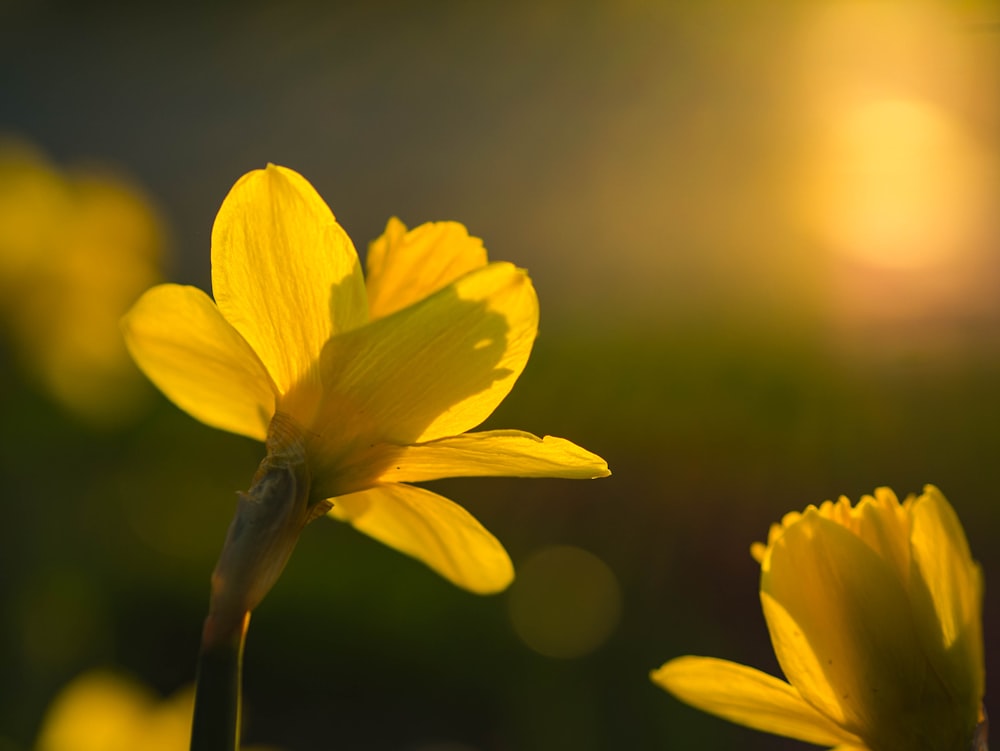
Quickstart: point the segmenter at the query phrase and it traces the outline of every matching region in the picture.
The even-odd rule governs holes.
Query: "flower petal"
[[[461,276],[486,264],[488,255],[479,238],[470,237],[465,227],[457,222],[426,223],[410,231],[395,217],[390,219],[383,235],[370,244],[366,261],[366,278],[370,316],[373,319],[387,315],[416,302],[439,290]]]
[[[836,725],[805,702],[795,689],[787,683],[760,671],[740,664],[713,658],[687,656],[672,660],[651,673],[652,680],[686,703],[735,723],[759,730],[816,744],[829,746],[844,743],[861,745],[860,739]]]
[[[837,724],[855,733],[870,745],[904,748],[923,725],[916,715],[925,714],[937,698],[943,710],[948,700],[934,695],[941,689],[928,674],[928,665],[916,635],[906,587],[899,580],[894,563],[881,557],[850,530],[810,508],[775,541],[762,565],[761,600],[777,657],[786,677],[806,701]]]
[[[262,363],[241,335],[223,319],[215,305],[206,294],[197,288],[174,285],[160,285],[149,290],[139,299],[122,321],[126,345],[139,367],[170,400],[197,419],[209,425],[260,440],[264,439],[269,421],[274,412],[276,391]]]
[[[900,504],[894,492],[890,488],[882,487],[876,489],[872,496],[863,496],[855,508],[851,509],[846,497],[841,499],[842,505],[847,509],[846,513],[850,520],[847,526],[882,558],[893,565],[900,580],[907,587],[910,574],[910,519],[906,509]]]
[[[482,422],[506,396],[527,362],[537,329],[537,299],[527,274],[508,263],[494,263],[467,275],[419,303],[333,338],[324,349],[322,360],[325,400],[319,415],[310,422],[318,454],[334,461],[350,448],[341,444],[344,436],[359,436],[359,442],[404,444],[427,441],[464,432]]]
[[[491,594],[505,589],[513,579],[513,566],[504,548],[470,513],[450,500],[422,488],[398,484],[387,484],[364,491],[336,498],[330,516],[350,523],[357,529],[406,554],[418,559],[456,585],[479,594]]]
[[[608,476],[609,472],[605,460],[565,439],[549,436],[541,438],[525,432],[512,430],[498,430],[465,434],[411,446],[386,446],[386,451],[392,455],[391,466],[378,478],[384,482],[418,482],[449,477],[484,476],[541,477],[557,477],[571,479],[587,479]]]
[[[359,260],[350,239],[312,186],[293,170],[269,165],[266,169],[250,172],[235,184],[221,206],[212,231],[213,294],[224,317],[241,333],[267,368],[280,392],[285,395],[299,382],[319,386],[318,359],[322,347],[332,334],[359,326],[367,320],[367,304]]]
[[[984,692],[984,667],[982,621],[983,582],[980,569],[973,560],[962,526],[954,511],[937,488],[927,485],[924,494],[914,500],[911,510],[913,525],[911,544],[914,563],[913,602],[918,631],[938,675],[945,683],[958,705],[966,709],[965,721],[973,728],[978,718],[978,708]]]

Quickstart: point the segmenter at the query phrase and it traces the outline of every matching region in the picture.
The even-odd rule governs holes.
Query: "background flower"
[[[58,693],[47,710],[35,747],[35,751],[133,751],[140,748],[152,751],[184,751],[189,747],[194,698],[193,688],[183,688],[166,698],[160,698],[149,688],[128,677],[111,671],[93,670],[76,677]],[[267,751],[262,747],[244,747],[246,751]]]
[[[10,140],[0,140],[0,315],[20,365],[32,372],[53,398],[79,416],[99,424],[111,424],[134,415],[140,402],[149,396],[114,329],[115,323],[142,291],[160,279],[164,240],[162,225],[148,198],[134,185],[107,170],[78,168],[62,173],[30,147]]]

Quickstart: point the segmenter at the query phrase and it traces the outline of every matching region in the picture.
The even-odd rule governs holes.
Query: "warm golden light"
[[[864,263],[888,267],[921,267],[935,265],[954,257],[966,248],[977,225],[981,191],[975,163],[975,155],[958,122],[932,103],[918,100],[885,98],[863,102],[841,113],[834,122],[823,168],[820,209],[823,230],[834,249]]]
[[[809,119],[808,151],[803,154],[805,173],[802,193],[813,229],[834,253],[863,266],[888,269],[926,269],[967,266],[984,233],[991,196],[987,156],[977,143],[976,121],[969,103],[990,86],[976,49],[967,14],[942,2],[848,2],[821,6],[806,18],[801,34],[798,67],[803,96],[802,108]]]

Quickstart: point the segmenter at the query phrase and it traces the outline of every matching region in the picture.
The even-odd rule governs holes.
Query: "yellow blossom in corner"
[[[900,503],[890,489],[880,488],[853,507],[846,498],[787,515],[771,528],[767,544],[755,543],[751,552],[761,565],[760,597],[774,649],[788,683],[754,669],[722,660],[691,656],[674,659],[652,673],[652,679],[683,701],[734,722],[761,730],[844,751],[964,751],[985,746],[981,707],[985,683],[982,626],[982,577],[955,512],[935,486],[927,486],[923,494]]]
[[[140,368],[178,406],[209,425],[267,442],[267,456],[245,501],[248,516],[275,514],[266,508],[271,497],[302,500],[295,509],[287,509],[289,537],[323,511],[422,561],[459,586],[484,594],[505,588],[513,577],[511,562],[499,542],[458,504],[411,483],[447,477],[490,476],[589,478],[609,475],[605,461],[568,441],[511,430],[469,432],[493,412],[524,369],[537,332],[537,296],[526,273],[508,263],[488,262],[483,244],[455,222],[431,223],[409,230],[395,218],[369,249],[365,276],[352,242],[313,187],[295,171],[272,165],[241,177],[222,203],[212,232],[212,298],[196,288],[165,284],[147,291],[123,321],[127,345]],[[289,546],[265,530],[249,543],[241,522],[232,531],[215,577],[242,578],[228,588],[250,592],[232,606],[235,619],[241,609],[252,609],[285,563],[281,553],[261,552]],[[248,560],[269,559],[269,571],[248,571]]]
[[[167,699],[161,699],[140,683],[111,671],[93,670],[77,677],[61,690],[47,709],[34,751],[185,751],[189,747],[194,699],[192,688],[181,689]],[[265,751],[264,747],[256,747],[257,751]]]

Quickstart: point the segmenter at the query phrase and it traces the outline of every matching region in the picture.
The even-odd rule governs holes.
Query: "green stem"
[[[206,623],[198,663],[194,714],[190,750],[195,751],[238,751],[240,731],[242,666],[245,641],[249,619],[247,612],[240,626],[220,638],[210,627],[211,618]]]
[[[328,502],[310,502],[311,480],[301,443],[276,414],[269,432],[266,456],[257,470],[248,493],[241,493],[218,561],[212,575],[209,612],[204,624],[198,665],[191,751],[239,751],[242,658],[250,612],[259,604],[278,578],[294,548],[303,527],[330,507]]]

